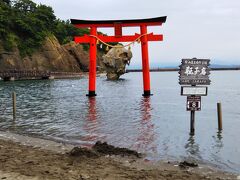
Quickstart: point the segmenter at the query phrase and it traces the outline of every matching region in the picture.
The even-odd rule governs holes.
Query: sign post
[[[209,64],[210,60],[208,59],[201,59],[193,58],[191,59],[182,59],[179,72],[179,84],[182,85],[192,85],[190,86],[181,86],[181,95],[183,96],[187,96],[186,110],[191,112],[190,113],[190,135],[194,135],[195,133],[195,111],[200,111],[201,109],[201,96],[206,96],[207,94],[207,90],[208,90],[206,86],[196,86],[199,85],[210,85],[210,81],[209,77],[210,71]]]
[[[195,133],[195,111],[191,111],[190,122],[190,135],[194,135]]]
[[[187,96],[187,111],[191,111],[190,116],[190,135],[194,135],[195,133],[195,111],[200,111],[201,109],[201,96],[197,96],[193,95],[191,96]]]

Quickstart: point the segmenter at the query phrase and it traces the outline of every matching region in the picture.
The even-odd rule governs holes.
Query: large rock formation
[[[126,65],[129,65],[132,57],[132,52],[122,47],[121,48],[117,47],[114,47],[113,49],[112,47],[106,55],[103,55],[103,64],[105,65],[105,69],[107,73],[107,78],[110,80],[115,80],[119,79],[120,76],[125,73],[126,67]]]
[[[9,69],[28,70],[51,71],[71,72],[88,71],[89,59],[89,55],[87,51],[84,51],[82,45],[72,42],[65,45],[60,45],[56,37],[52,36],[51,37],[47,37],[42,47],[31,56],[29,56],[22,58],[17,47],[13,48],[12,52],[6,52],[1,45],[0,41],[0,71],[4,71]],[[99,52],[97,60],[98,64],[101,60],[102,53]]]
[[[0,43],[0,71],[13,70],[13,69],[20,70],[31,70],[59,72],[73,72],[88,71],[89,65],[89,55],[88,51],[84,51],[82,45],[74,42],[69,43],[61,46],[55,36],[51,36],[47,37],[42,47],[37,50],[32,56],[27,56],[23,58],[20,55],[18,48],[15,46],[11,52],[5,51],[1,45],[1,40]],[[126,65],[130,63],[130,59],[132,58],[132,52],[123,48],[113,48],[104,56],[102,51],[98,51],[97,56],[97,67],[98,71],[107,72],[107,78],[112,80],[119,79],[120,75],[125,74]]]

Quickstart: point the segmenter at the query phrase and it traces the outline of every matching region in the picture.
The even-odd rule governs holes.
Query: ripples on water
[[[175,72],[161,72],[151,73],[151,85],[154,96],[147,98],[142,98],[142,78],[141,73],[129,73],[123,76],[122,80],[115,82],[105,80],[105,77],[97,77],[97,98],[86,98],[88,82],[87,78],[72,80],[57,80],[0,82],[0,128],[3,130],[9,130],[17,133],[43,137],[88,146],[94,144],[97,140],[106,141],[113,145],[131,148],[146,153],[150,159],[158,160],[159,159],[181,159],[185,157],[192,157],[198,160],[214,164],[220,167],[231,171],[240,172],[240,142],[239,138],[240,116],[240,96],[239,71],[233,71],[229,72],[212,72],[211,77],[212,83],[209,87],[208,97],[202,97],[202,111],[196,113],[196,136],[189,136],[189,112],[186,111],[186,97],[180,96],[180,85],[178,85],[178,74]],[[222,101],[223,115],[223,126],[224,130],[221,134],[217,132],[217,124],[216,103]],[[15,122],[12,120],[11,111],[11,91],[17,92],[17,118]]]

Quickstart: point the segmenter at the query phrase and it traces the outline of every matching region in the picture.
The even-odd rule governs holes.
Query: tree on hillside
[[[11,18],[13,15],[13,13],[11,9],[11,1],[4,0],[1,0],[0,3],[0,39],[4,48],[7,50],[11,50],[12,47],[14,43],[14,37],[12,33],[10,33],[11,19]]]
[[[64,44],[72,41],[74,36],[80,36],[84,34],[89,34],[89,29],[81,29],[75,28],[69,21],[64,21],[57,19],[52,8],[50,6],[42,5],[43,4],[38,5],[30,0],[0,0],[0,40],[3,44],[4,48],[9,51],[15,46],[19,48],[21,56],[23,57],[27,55],[30,55],[40,47],[48,35],[55,35],[61,44]],[[89,44],[85,44],[83,49],[87,50],[89,48]]]
[[[37,19],[42,22],[44,27],[47,28],[48,31],[51,32],[55,29],[56,19],[56,15],[55,17],[54,12],[52,8],[48,6],[40,4],[41,5],[38,5],[36,10],[34,14],[36,19]]]
[[[69,20],[65,21],[59,20],[59,18],[56,22],[56,27],[54,31],[55,36],[56,36],[61,44],[64,44],[69,42],[72,41],[74,36],[81,36],[85,34],[89,34],[90,30],[86,28],[82,29],[75,28],[70,22]]]
[[[11,0],[2,0],[3,2],[9,6],[11,6]]]
[[[34,12],[35,11],[37,6],[36,3],[35,3],[30,0],[16,0],[15,2],[14,0],[14,5],[13,5],[15,9],[16,10],[20,11],[22,13]]]

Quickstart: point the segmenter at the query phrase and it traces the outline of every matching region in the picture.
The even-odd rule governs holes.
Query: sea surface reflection
[[[140,126],[138,129],[138,136],[136,140],[136,145],[135,143],[134,149],[140,149],[145,152],[156,153],[157,151],[157,145],[155,141],[156,140],[154,132],[154,124],[152,123],[151,114],[152,107],[151,106],[151,98],[145,98],[143,96],[140,102]]]

